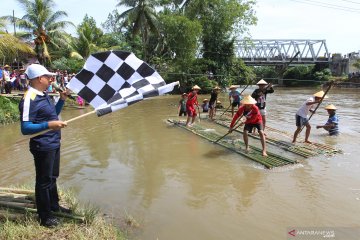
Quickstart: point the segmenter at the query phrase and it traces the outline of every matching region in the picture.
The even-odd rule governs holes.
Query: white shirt
[[[312,108],[315,104],[309,105],[306,104],[309,102],[313,102],[315,101],[313,97],[311,97],[307,99],[299,109],[296,114],[301,117],[306,118],[307,118],[307,116]]]

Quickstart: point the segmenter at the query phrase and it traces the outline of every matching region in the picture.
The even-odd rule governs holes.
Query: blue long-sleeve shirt
[[[48,95],[33,88],[29,88],[22,99],[19,104],[20,115],[21,125],[21,132],[25,135],[34,134],[42,131],[48,129],[48,122],[58,120],[58,115],[61,111],[64,104],[64,100],[59,100],[55,106]],[[33,149],[41,151],[51,150],[60,147],[61,134],[60,130],[53,130],[30,139],[30,149]]]

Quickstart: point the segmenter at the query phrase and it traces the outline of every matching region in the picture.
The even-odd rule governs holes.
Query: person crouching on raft
[[[315,112],[311,109],[315,104],[319,104],[324,94],[324,92],[323,91],[319,91],[313,95],[313,97],[308,98],[298,110],[296,114],[296,124],[297,128],[294,134],[292,143],[295,143],[298,135],[300,132],[303,126],[305,125],[306,129],[305,136],[305,143],[311,143],[309,140],[310,133],[311,129],[311,127],[308,121],[308,113],[311,112]],[[324,97],[327,98],[327,96]]]
[[[259,133],[262,146],[262,154],[263,156],[267,156],[266,147],[266,140],[265,135],[263,131],[263,126],[261,113],[256,105],[254,105],[258,102],[249,95],[248,95],[241,101],[241,105],[236,113],[233,118],[229,128],[229,132],[232,132],[234,126],[236,122],[239,117],[243,116],[246,118],[245,125],[243,131],[243,138],[246,148],[246,152],[249,152],[248,138],[248,134],[250,131],[251,133],[253,128],[257,128]]]
[[[324,108],[327,110],[329,116],[328,120],[325,125],[321,125],[316,127],[317,129],[322,128],[323,128],[327,131],[328,131],[330,136],[335,136],[339,134],[339,130],[338,126],[339,120],[338,116],[336,114],[336,110],[337,108],[332,104],[329,105]]]
[[[195,105],[198,107],[197,95],[200,89],[201,89],[198,85],[194,85],[196,86],[193,86],[192,90],[193,91],[188,94],[188,98],[186,104],[186,109],[188,117],[187,118],[186,126],[191,126],[195,121],[195,119],[197,115]],[[190,123],[190,119],[192,119],[191,124]]]

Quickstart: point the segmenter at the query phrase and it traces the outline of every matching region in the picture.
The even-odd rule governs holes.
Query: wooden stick
[[[52,129],[48,129],[31,135],[26,135],[25,138],[22,139],[16,142],[16,143],[20,143],[26,140],[30,140],[28,139],[41,135],[50,131],[52,131]],[[92,110],[94,111],[89,112],[73,118],[63,122],[68,123],[69,123],[82,118],[92,114],[96,113],[96,110]]]
[[[5,206],[12,207],[10,206],[18,207],[33,208],[35,208],[35,204],[33,203],[26,203],[18,202],[4,201],[0,201],[0,206]]]
[[[11,188],[0,187],[0,192],[12,193],[21,194],[33,194],[36,193],[32,190],[19,189]]]
[[[226,134],[219,138],[215,141],[213,142],[216,143],[231,133],[232,131],[227,133]],[[242,121],[239,125],[232,129],[234,131],[235,130],[243,124],[243,123]],[[235,125],[239,122],[243,115],[239,117],[239,118],[234,125]]]
[[[201,118],[199,105],[198,107],[197,105],[199,116],[199,122],[201,122]]]
[[[1,203],[0,201],[0,207],[10,208],[11,209],[27,212],[33,213],[37,213],[37,210],[34,208],[33,208],[18,206],[6,203]],[[53,212],[51,213],[55,216],[67,218],[80,221],[83,222],[85,221],[85,217],[83,216],[74,215],[58,212]]]

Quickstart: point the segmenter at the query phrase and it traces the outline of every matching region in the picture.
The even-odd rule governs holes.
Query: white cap
[[[39,64],[32,64],[28,66],[25,72],[25,73],[30,80],[41,76],[48,75],[52,76],[56,75],[56,73],[52,73],[48,71],[45,67]]]

